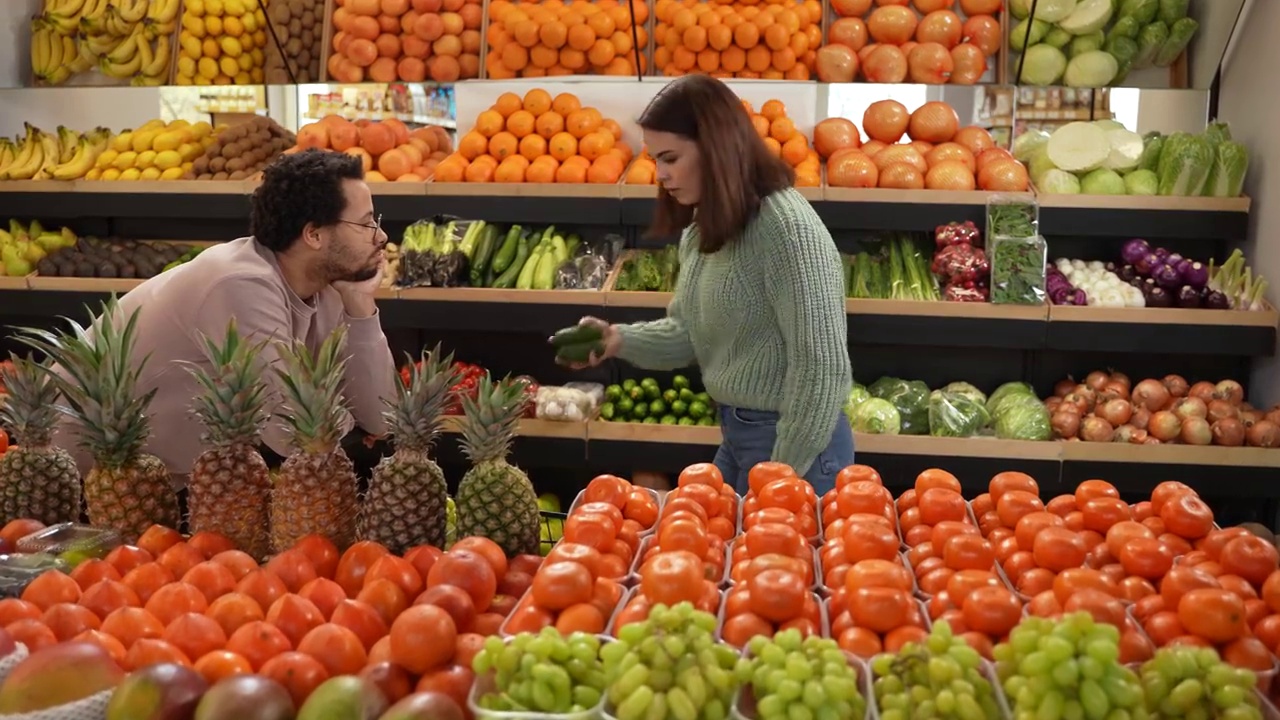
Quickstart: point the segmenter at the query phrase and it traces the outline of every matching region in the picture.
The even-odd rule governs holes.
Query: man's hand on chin
[[[385,257],[379,264],[375,275],[370,279],[358,282],[342,281],[334,281],[331,286],[339,293],[343,301],[345,313],[350,317],[356,319],[368,318],[376,313],[375,293],[380,288],[385,272]]]

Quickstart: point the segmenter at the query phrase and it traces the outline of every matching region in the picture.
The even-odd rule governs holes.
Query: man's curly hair
[[[251,197],[250,232],[260,244],[276,252],[285,251],[299,238],[308,222],[323,226],[333,225],[338,221],[346,205],[342,184],[345,179],[363,180],[363,167],[360,159],[349,154],[315,149],[308,149],[297,153],[282,156],[265,168],[261,183]]]

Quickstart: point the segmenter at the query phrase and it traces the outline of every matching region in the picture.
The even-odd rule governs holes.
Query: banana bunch
[[[0,140],[0,180],[40,180],[53,179],[67,181],[83,178],[93,167],[97,157],[107,148],[112,136],[110,129],[100,127],[83,134],[62,126],[58,127],[55,133],[47,133],[29,123],[25,123],[26,137],[18,143],[6,139]]]
[[[180,0],[44,0],[43,12],[32,23],[32,62],[34,73],[48,84],[61,84],[75,74],[93,68],[110,77],[131,80],[132,85],[157,86],[167,82],[171,56],[172,37],[177,29]]]

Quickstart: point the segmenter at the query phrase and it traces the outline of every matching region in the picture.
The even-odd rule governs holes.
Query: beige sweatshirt
[[[123,318],[139,308],[134,362],[147,358],[140,380],[138,391],[158,390],[150,405],[151,435],[145,450],[163,460],[174,475],[186,476],[202,450],[203,424],[190,411],[199,387],[181,361],[190,361],[208,368],[199,335],[222,340],[231,317],[235,316],[240,334],[250,340],[272,339],[263,352],[264,363],[278,362],[274,341],[301,340],[314,352],[339,323],[347,323],[348,331],[344,395],[350,412],[344,425],[344,433],[357,424],[372,435],[384,433],[383,398],[394,394],[397,371],[377,314],[362,319],[347,318],[340,295],[329,287],[307,302],[297,296],[286,283],[273,252],[258,245],[251,237],[209,247],[192,261],[149,279],[119,300]],[[92,459],[78,444],[77,422],[67,417],[62,423],[53,441],[73,453],[83,473],[91,469]],[[276,452],[286,457],[290,452],[282,423],[274,417],[262,439]],[[274,403],[280,403],[281,384],[273,372],[264,373]],[[280,406],[272,404],[273,417]]]

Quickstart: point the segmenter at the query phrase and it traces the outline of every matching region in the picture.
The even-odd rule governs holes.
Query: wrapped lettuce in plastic
[[[1157,170],[1159,178],[1159,194],[1163,196],[1197,196],[1201,195],[1207,182],[1209,173],[1214,161],[1213,147],[1205,138],[1187,133],[1174,133],[1166,138],[1161,152]]]
[[[1169,37],[1169,27],[1161,21],[1156,21],[1144,26],[1137,37],[1138,53],[1133,59],[1134,67],[1141,69],[1148,67],[1153,63],[1156,56]]]
[[[1120,5],[1119,18],[1132,18],[1142,25],[1149,24],[1155,20],[1159,9],[1159,0],[1123,0]]]
[[[996,437],[1003,439],[1045,441],[1052,439],[1052,431],[1049,412],[1041,401],[1032,394],[1014,393],[1003,398],[997,412],[993,413],[993,425]]]
[[[1218,144],[1204,194],[1213,197],[1238,197],[1242,194],[1245,177],[1249,166],[1249,154],[1246,147],[1238,142],[1227,140]]]
[[[970,383],[962,381],[954,381],[934,391],[934,394],[941,393],[956,393],[967,396],[974,401],[985,406],[987,399],[987,395]]]
[[[1153,131],[1144,136],[1144,149],[1139,161],[1138,169],[1157,172],[1161,153],[1164,145],[1164,136],[1158,132]]]
[[[929,388],[922,381],[912,381],[896,378],[881,378],[868,389],[871,395],[888,401],[896,407],[901,418],[901,435],[923,435],[929,432],[928,408]]]
[[[961,392],[945,391],[939,390],[931,393],[928,410],[930,435],[940,437],[972,437],[984,429],[990,420],[990,416],[982,403],[975,400],[974,396]]]
[[[845,404],[844,411],[846,415],[851,421],[858,406],[871,397],[866,388],[860,384],[855,382],[853,384]]]
[[[851,425],[855,432],[874,434],[885,434],[894,435],[899,434],[901,426],[901,419],[900,414],[893,404],[883,399],[872,397],[859,404],[851,417]]]
[[[1028,383],[1017,381],[1012,381],[1000,385],[989,397],[986,403],[986,407],[989,413],[994,417],[998,412],[998,408],[1002,402],[1010,396],[1021,395],[1036,397],[1034,389]]]

